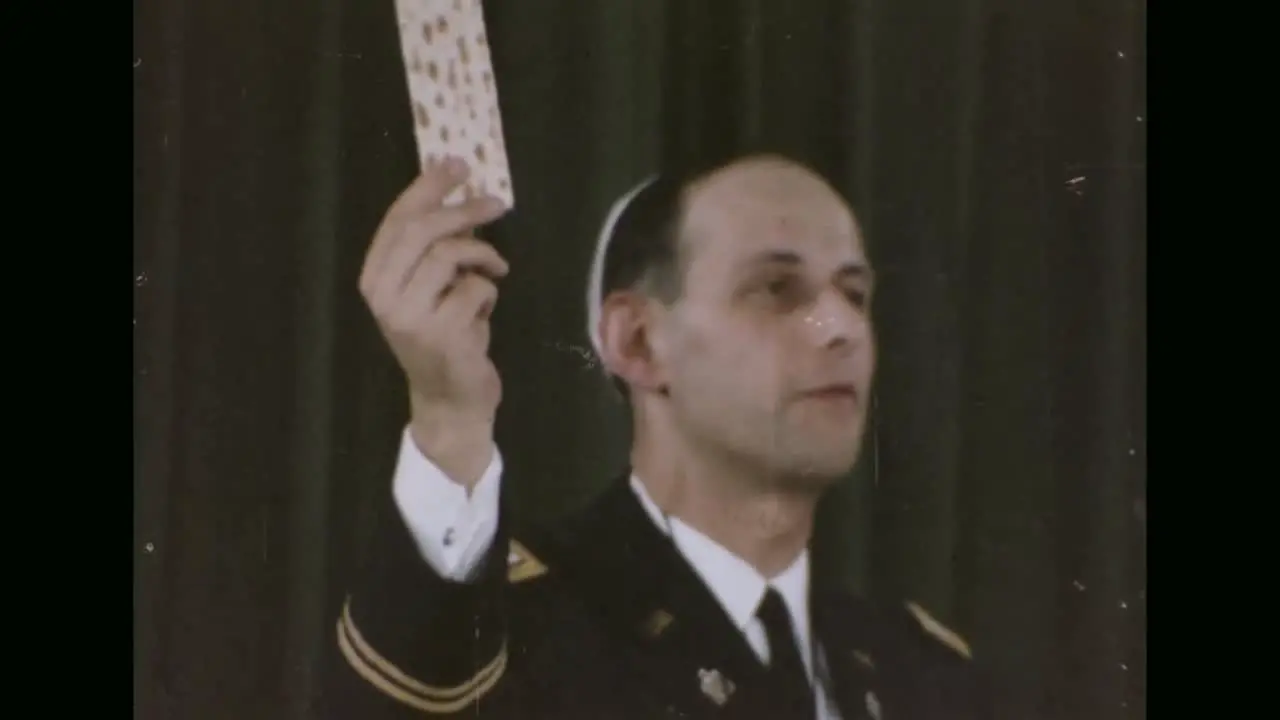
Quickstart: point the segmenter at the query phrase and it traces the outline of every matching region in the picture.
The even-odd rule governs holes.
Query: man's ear
[[[660,357],[654,350],[654,319],[652,301],[640,293],[632,291],[619,291],[610,294],[602,304],[599,325],[599,332],[604,356],[602,360],[607,370],[632,386],[659,392],[664,384]]]

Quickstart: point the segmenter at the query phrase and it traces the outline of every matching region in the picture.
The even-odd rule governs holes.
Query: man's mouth
[[[802,396],[810,399],[856,401],[858,397],[858,393],[856,387],[851,384],[841,384],[837,383],[820,386],[803,392]]]

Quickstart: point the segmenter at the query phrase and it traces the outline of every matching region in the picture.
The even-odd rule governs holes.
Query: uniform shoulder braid
[[[972,660],[972,651],[967,641],[960,635],[943,624],[916,602],[907,600],[905,607],[920,630],[930,638],[966,660]]]

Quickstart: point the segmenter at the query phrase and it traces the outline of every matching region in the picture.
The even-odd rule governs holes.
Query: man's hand
[[[456,159],[429,168],[400,195],[387,212],[370,245],[360,279],[360,289],[392,351],[407,378],[411,411],[411,434],[418,447],[455,481],[469,488],[479,479],[492,454],[493,419],[501,397],[501,382],[488,353],[490,334],[489,319],[497,298],[496,280],[508,273],[508,265],[491,246],[472,237],[473,229],[501,216],[505,211],[500,201],[492,198],[472,199],[454,207],[442,207],[442,201],[468,174],[464,163]]]

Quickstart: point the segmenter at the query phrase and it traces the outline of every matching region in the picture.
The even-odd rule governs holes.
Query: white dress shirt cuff
[[[406,428],[402,435],[401,446],[393,483],[393,493],[398,508],[424,560],[441,576],[454,581],[464,581],[471,577],[492,544],[497,528],[499,513],[499,490],[503,464],[500,452],[495,446],[492,459],[480,479],[468,495],[466,488],[447,477],[444,472],[420,451]]]

